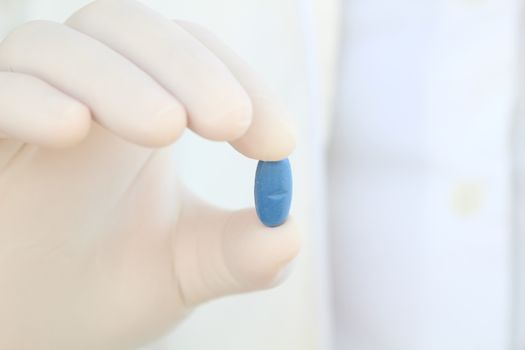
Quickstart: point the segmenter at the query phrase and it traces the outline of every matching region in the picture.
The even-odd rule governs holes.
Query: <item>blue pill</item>
[[[254,189],[255,205],[257,214],[260,220],[265,226],[274,227],[283,224],[288,216],[290,208],[292,196],[292,176],[290,164],[288,158],[280,161],[259,161],[256,172]]]

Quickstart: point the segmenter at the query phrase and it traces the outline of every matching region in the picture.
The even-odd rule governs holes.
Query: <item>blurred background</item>
[[[523,52],[524,32],[522,2],[518,0],[198,0],[187,1],[145,0],[141,1],[168,17],[198,22],[211,29],[250,63],[291,111],[299,134],[299,146],[292,157],[295,189],[293,212],[303,227],[304,247],[287,282],[274,290],[225,298],[202,306],[172,334],[143,350],[335,350],[525,350],[525,167],[525,134]],[[238,208],[253,205],[252,190],[256,162],[235,153],[229,146],[205,141],[188,132],[177,146],[177,160],[182,180],[197,193],[220,206]],[[39,19],[63,21],[88,0],[0,0],[0,37],[26,20]]]

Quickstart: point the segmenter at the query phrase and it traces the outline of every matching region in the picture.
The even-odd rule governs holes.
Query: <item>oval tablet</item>
[[[255,205],[258,217],[265,226],[274,227],[283,224],[288,216],[290,208],[292,196],[292,177],[290,164],[288,158],[280,161],[259,161],[256,172],[254,189]]]

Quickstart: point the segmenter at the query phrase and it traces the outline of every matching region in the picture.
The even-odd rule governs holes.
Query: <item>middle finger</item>
[[[189,127],[202,136],[212,140],[228,141],[236,139],[243,135],[250,125],[252,116],[252,107],[250,98],[243,88],[226,66],[201,43],[175,23],[134,0],[124,0],[106,1],[98,0],[81,9],[68,20],[66,24],[104,43],[127,58],[149,74],[183,103],[188,113]]]

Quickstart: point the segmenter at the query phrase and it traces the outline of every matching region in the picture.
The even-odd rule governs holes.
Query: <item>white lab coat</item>
[[[522,47],[521,3],[516,0],[464,0],[422,1],[355,0],[345,2],[344,46],[337,116],[330,148],[329,168],[331,208],[329,219],[333,236],[333,254],[337,349],[376,350],[521,350],[525,348],[524,289],[525,179],[525,129],[523,104]]]

